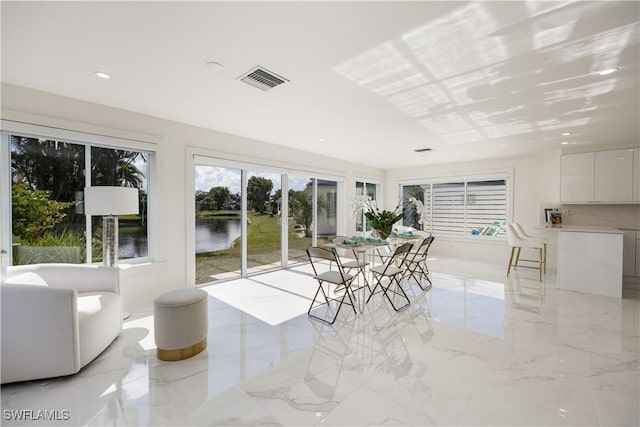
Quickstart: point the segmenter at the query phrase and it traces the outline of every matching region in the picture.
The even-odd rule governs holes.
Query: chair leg
[[[516,257],[514,266],[513,266],[515,270],[518,266],[519,260],[520,259],[521,249],[522,249],[521,247],[517,247]]]
[[[505,275],[509,276],[511,267],[512,265],[515,249],[515,247],[511,247],[511,251],[508,265],[507,274]]]
[[[416,278],[413,275],[414,271],[417,274],[420,279],[423,277],[429,282],[429,285],[425,287],[422,286],[421,280],[415,279],[419,283],[418,284],[422,290],[426,290],[430,288],[432,285],[432,283],[429,277],[428,269],[426,266],[426,261],[425,264],[426,272],[425,270],[422,266],[420,262],[417,262],[411,273],[412,277]]]
[[[540,282],[542,282],[543,266],[543,248],[539,248],[539,255],[540,259],[539,264],[539,278]]]
[[[383,290],[384,294],[392,306],[395,311],[398,311],[406,307],[410,304],[410,300],[403,289],[401,285],[401,281],[405,275],[402,275],[399,280],[395,276],[390,280],[389,285],[386,289],[384,287]],[[408,302],[400,307],[396,307],[396,306],[391,298],[388,294],[388,292],[392,292],[396,295],[400,295],[404,297]],[[400,293],[395,290],[389,290],[394,282],[396,286],[396,288],[400,290]]]
[[[346,303],[347,305],[351,305],[354,312],[357,316],[357,313],[355,307],[355,303],[351,296],[352,291],[350,288],[350,283],[346,283],[344,293],[341,299],[339,300],[338,307],[332,320],[330,321],[324,318],[322,318],[311,313],[312,310],[318,307],[314,307],[315,302],[319,292],[322,291],[325,301],[325,303],[321,303],[320,306],[326,304],[327,310],[331,310],[330,300],[327,294],[324,290],[323,283],[321,282],[309,308],[308,313],[309,316],[329,324],[334,324],[339,314],[341,308],[344,303],[345,305],[345,298],[349,298],[350,303]]]
[[[384,289],[381,284],[381,278],[379,279],[374,272],[374,277],[373,277],[376,283],[369,296],[366,301],[367,304],[369,301],[375,293],[376,289],[380,286],[383,290]]]

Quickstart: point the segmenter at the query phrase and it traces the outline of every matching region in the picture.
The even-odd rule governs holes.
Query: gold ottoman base
[[[206,348],[207,342],[206,338],[201,341],[195,344],[179,349],[168,350],[157,348],[157,358],[164,361],[174,361],[183,360],[194,356],[202,351]]]

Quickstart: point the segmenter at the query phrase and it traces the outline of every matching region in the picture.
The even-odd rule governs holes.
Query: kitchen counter
[[[562,225],[557,226],[553,226],[546,229],[551,230],[555,230],[565,232],[578,232],[597,233],[620,234],[624,234],[623,230],[611,227],[595,226],[584,226]]]
[[[558,288],[590,293],[618,298],[622,297],[623,247],[623,239],[624,231],[615,228],[603,227],[581,227],[565,226],[557,229],[559,233],[558,246]]]

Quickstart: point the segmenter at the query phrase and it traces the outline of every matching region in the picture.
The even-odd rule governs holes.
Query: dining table
[[[383,256],[379,251],[386,248],[389,248],[389,257],[392,254],[395,247],[408,242],[420,240],[423,236],[413,233],[397,233],[390,235],[387,239],[383,239],[368,237],[361,237],[359,236],[346,238],[326,245],[328,247],[352,250],[354,255],[358,261],[364,261],[365,267],[364,274],[367,276],[362,278],[366,283],[360,283],[361,277],[357,278],[358,283],[355,290],[362,294],[357,296],[353,293],[357,300],[358,310],[363,315],[366,304],[366,289],[369,288],[370,293],[372,290],[368,284],[372,282],[373,276],[370,272],[370,268],[376,265],[376,258],[380,258],[380,263],[384,263]]]

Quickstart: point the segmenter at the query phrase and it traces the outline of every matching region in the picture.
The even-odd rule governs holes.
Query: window
[[[481,179],[454,180],[447,182],[435,182],[416,185],[406,185],[402,187],[403,201],[406,207],[403,224],[423,229],[435,235],[448,236],[496,236],[505,234],[504,225],[507,219],[508,206],[507,199],[507,177],[497,177],[493,179]],[[423,206],[417,206],[409,201],[413,198],[419,200]]]
[[[372,200],[376,202],[379,188],[378,184],[356,181],[356,190],[355,194],[360,195],[369,196]],[[370,231],[371,228],[364,214],[364,209],[356,218],[356,231]]]
[[[90,185],[119,185],[139,188],[140,215],[120,216],[119,239],[119,259],[144,257],[148,255],[147,185],[149,153],[123,149],[99,147],[79,142],[71,142],[54,139],[7,135],[11,153],[11,202],[12,216],[11,225],[13,254],[12,265],[48,262],[60,262],[79,263],[100,261],[102,257],[102,221],[100,217],[92,217],[90,222],[85,218],[83,203],[84,187]]]

